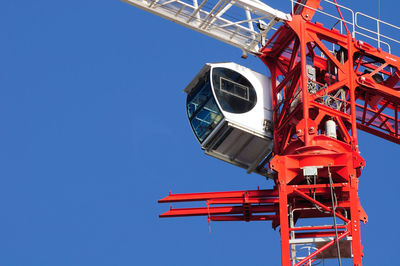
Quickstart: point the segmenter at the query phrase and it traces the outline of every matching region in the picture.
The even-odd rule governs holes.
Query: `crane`
[[[159,217],[207,216],[210,221],[272,221],[272,228],[280,228],[282,265],[311,265],[319,260],[333,258],[351,260],[353,265],[361,265],[363,256],[360,233],[360,222],[367,222],[368,218],[360,203],[358,195],[358,181],[366,161],[360,155],[357,138],[358,129],[395,143],[400,144],[399,124],[400,84],[400,58],[392,54],[391,45],[400,41],[380,33],[380,27],[384,25],[396,30],[400,28],[362,13],[356,12],[329,0],[306,0],[292,1],[292,14],[286,14],[257,0],[228,0],[212,1],[204,0],[200,3],[195,0],[122,0],[125,2],[241,49],[245,58],[248,53],[259,58],[269,69],[271,76],[273,150],[250,169],[273,179],[275,185],[272,189],[199,193],[171,194],[158,201],[162,203],[204,201],[207,207],[185,208],[172,208]],[[312,19],[321,13],[337,21],[334,25],[326,26]],[[378,26],[375,31],[361,25],[362,18],[370,19]],[[328,14],[321,8],[322,4],[336,7],[339,15]],[[351,13],[350,19],[344,19],[341,10],[347,10]],[[320,222],[332,221],[328,225]]]

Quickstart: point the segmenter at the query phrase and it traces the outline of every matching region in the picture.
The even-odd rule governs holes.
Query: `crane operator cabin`
[[[234,63],[207,63],[184,90],[187,94],[186,108],[189,121],[195,135],[205,153],[222,160],[246,169],[248,173],[253,172],[258,172],[257,167],[272,150],[272,107],[270,81],[266,76]]]

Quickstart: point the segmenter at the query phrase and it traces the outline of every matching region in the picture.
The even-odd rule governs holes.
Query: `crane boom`
[[[169,20],[239,48],[246,52],[257,54],[260,48],[265,43],[267,34],[273,27],[276,23],[290,20],[291,16],[273,8],[257,0],[223,0],[215,1],[203,0],[200,4],[195,0],[122,0],[122,1]],[[260,25],[254,28],[254,24]]]

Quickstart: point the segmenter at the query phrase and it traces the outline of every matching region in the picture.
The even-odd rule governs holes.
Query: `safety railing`
[[[343,34],[347,33],[345,31],[344,22],[348,26],[350,26],[349,30],[350,30],[353,37],[355,36],[355,22],[354,24],[355,18],[355,14],[353,10],[349,8],[342,5],[336,5],[341,9],[345,10],[351,13],[351,18],[349,19],[344,19],[342,20],[339,16],[326,12],[322,10],[313,8],[304,4],[300,2],[296,2],[299,0],[290,0],[292,5],[292,15],[294,12],[294,8],[296,4],[297,4],[301,6],[306,7],[311,10],[315,11],[316,13],[321,14],[336,20],[337,22],[332,28],[336,27],[339,23],[340,28],[338,30]],[[336,6],[334,2],[327,0],[322,0],[325,2],[332,5]]]
[[[360,12],[356,12],[355,17],[355,23],[356,27],[367,32],[371,34],[373,34],[373,36],[368,36],[377,42],[378,48],[381,48],[381,44],[386,44],[389,48],[389,53],[391,53],[391,49],[390,45],[386,42],[381,40],[383,39],[399,44],[400,44],[400,41],[389,36],[382,34],[382,26],[386,26],[390,28],[391,31],[394,31],[400,33],[400,27],[394,25],[381,20],[362,13]],[[373,30],[361,25],[359,23],[362,18],[369,20],[372,24],[376,25],[376,30]],[[364,36],[367,35],[366,33]]]
[[[341,34],[346,34],[344,24],[346,24],[352,37],[363,39],[367,42],[375,42],[378,48],[380,48],[392,54],[392,47],[394,44],[400,47],[400,40],[394,38],[385,34],[382,28],[386,26],[386,31],[400,33],[400,27],[397,26],[365,14],[360,12],[355,12],[351,9],[345,6],[341,5],[329,0],[322,0],[326,3],[335,8],[338,7],[343,11],[343,10],[347,12],[347,16],[343,18],[337,15],[318,9],[313,8],[297,1],[298,0],[290,0],[292,5],[292,13],[293,15],[295,4],[299,5],[315,11],[317,14],[321,14],[337,21],[332,28],[336,28]],[[366,24],[365,21],[369,21]]]

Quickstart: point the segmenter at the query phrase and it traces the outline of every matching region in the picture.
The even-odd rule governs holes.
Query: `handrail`
[[[355,33],[364,37],[368,38],[377,42],[381,42],[379,43],[386,45],[388,49],[388,53],[391,53],[391,48],[390,44],[386,42],[370,36],[364,33],[358,32]],[[380,45],[379,48],[381,48]]]
[[[354,16],[355,18],[354,11],[349,8],[346,7],[341,5],[338,5],[339,7],[349,11],[352,15],[352,20],[350,21],[343,19],[343,20],[339,17],[323,11],[318,9],[316,9],[299,2],[296,1],[298,0],[290,0],[292,4],[292,15],[294,11],[294,4],[297,4],[312,10],[318,13],[328,16],[337,20],[341,22],[342,23],[346,23],[351,25],[352,27],[352,34],[354,38],[355,29]],[[333,2],[328,0],[323,0],[323,1],[331,4],[336,6],[337,5]],[[343,30],[342,27],[340,32],[343,33]]]
[[[347,23],[350,23],[351,26],[352,24],[352,37],[355,37],[355,22],[354,24],[355,19],[355,15],[353,10],[349,8],[344,6],[328,0],[323,0],[326,2],[339,7],[339,8],[344,9],[350,12],[351,14],[352,19],[351,23],[347,21],[346,20],[342,21],[342,20],[343,19],[339,18],[340,21]]]
[[[393,42],[400,45],[400,40],[395,39],[389,36],[382,34],[381,26],[384,25],[389,27],[392,29],[400,31],[400,27],[389,23],[379,19],[373,17],[360,12],[355,12],[351,9],[345,6],[336,3],[329,0],[321,0],[330,4],[338,7],[347,11],[351,13],[351,20],[346,19],[342,19],[339,17],[323,11],[318,9],[313,8],[295,0],[290,0],[292,5],[292,15],[294,11],[294,5],[297,4],[308,8],[316,12],[338,20],[341,24],[340,25],[340,31],[343,35],[343,23],[345,23],[352,26],[351,34],[353,38],[357,35],[364,37],[377,42],[378,48],[382,48],[381,45],[387,46],[387,50],[390,54],[392,50],[390,43],[388,42]],[[376,31],[367,27],[368,26],[360,25],[360,17],[363,17],[373,21],[376,25]]]
[[[356,12],[355,21],[356,26],[361,29],[365,31],[369,32],[376,35],[377,36],[378,48],[382,48],[380,47],[381,39],[382,37],[386,39],[397,43],[400,44],[400,41],[392,38],[388,36],[381,34],[381,24],[387,25],[388,26],[394,29],[400,30],[400,27],[394,25],[381,20],[370,16],[360,12]],[[358,16],[364,17],[374,21],[376,22],[377,31],[374,31],[367,28],[359,25],[358,22]]]

